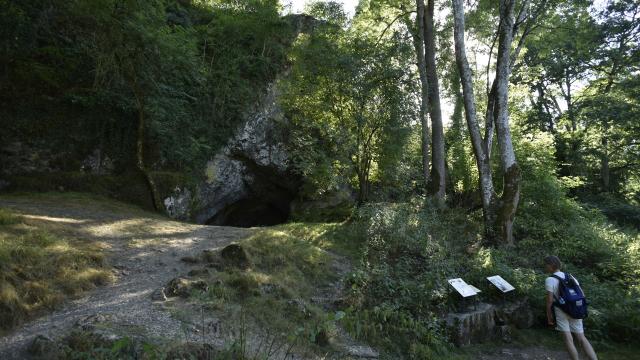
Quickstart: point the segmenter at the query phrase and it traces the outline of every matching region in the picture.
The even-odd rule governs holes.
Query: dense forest
[[[528,347],[526,337],[537,339],[545,333],[543,257],[559,255],[567,271],[579,278],[591,306],[584,325],[598,352],[632,344],[640,332],[640,3],[632,0],[360,0],[353,12],[336,1],[307,0],[303,14],[294,14],[279,0],[0,0],[0,336],[0,355],[9,353],[11,332],[97,287],[117,285],[119,279],[110,275],[110,246],[84,244],[71,255],[72,237],[107,242],[107,233],[74,232],[91,221],[78,220],[76,228],[37,222],[65,217],[34,208],[59,203],[67,210],[105,202],[100,211],[120,211],[125,205],[113,205],[108,198],[136,207],[131,218],[146,210],[161,218],[182,220],[185,233],[193,223],[253,228],[233,251],[242,264],[230,266],[223,249],[220,262],[183,257],[181,263],[209,262],[216,274],[190,272],[191,300],[205,303],[197,311],[228,315],[229,322],[256,325],[254,344],[247,345],[245,326],[218,348],[200,347],[187,354],[166,348],[164,342],[136,346],[128,336],[114,343],[67,341],[58,358],[133,358],[153,352],[152,358],[348,358],[335,349],[343,337],[375,348],[375,357],[417,359],[482,358],[479,352],[461,350],[446,318],[462,304],[446,280],[461,277],[482,289],[482,301],[495,305],[505,301],[481,279],[499,274],[517,289],[508,300],[532,320],[509,328],[517,344]],[[133,235],[122,235],[125,228],[114,225],[108,230],[138,242],[157,229],[140,225]],[[330,305],[314,303],[315,290],[340,288]],[[609,353],[610,358],[631,358],[635,350]],[[73,275],[85,270],[95,275],[80,280]],[[303,306],[302,315],[290,308]]]

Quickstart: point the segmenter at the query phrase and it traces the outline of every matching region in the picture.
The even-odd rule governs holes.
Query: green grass
[[[166,217],[158,213],[151,212],[138,205],[124,202],[113,198],[98,194],[71,191],[59,192],[54,191],[48,192],[39,192],[17,191],[19,192],[5,193],[0,195],[2,199],[19,202],[34,204],[64,204],[65,207],[71,208],[82,209],[88,206],[92,208],[117,213],[124,213],[132,215],[143,215],[147,217],[160,218],[166,219]]]
[[[476,359],[482,354],[486,355],[499,352],[506,347],[513,349],[521,349],[524,351],[531,348],[539,348],[543,351],[547,349],[559,353],[565,353],[564,345],[559,335],[555,330],[545,329],[525,329],[514,331],[512,343],[507,344],[500,342],[491,342],[484,344],[471,346],[454,350],[443,359],[458,360],[471,360]],[[639,350],[640,350],[636,344],[613,344],[609,342],[597,341],[591,341],[600,360],[627,360],[636,358]]]
[[[31,318],[54,308],[67,298],[77,296],[85,291],[110,282],[112,275],[105,266],[100,247],[95,243],[86,240],[70,238],[59,235],[57,229],[51,229],[47,222],[30,219],[6,209],[0,208],[0,332],[6,331]]]
[[[35,196],[39,193],[43,193],[45,197],[50,197],[52,193],[59,192],[63,197],[77,197],[79,193],[95,194],[97,198],[108,198],[122,201],[139,206],[148,210],[152,210],[153,206],[150,193],[145,179],[141,174],[134,172],[117,175],[96,175],[80,171],[70,172],[36,173],[32,174],[9,176],[7,179],[10,184],[7,190],[13,194]],[[170,172],[151,172],[161,196],[170,194],[176,186],[189,183],[189,179],[180,173]],[[75,195],[67,196],[68,192]]]
[[[318,290],[328,286],[339,278],[338,266],[348,271],[350,265],[343,263],[350,261],[345,257],[336,257],[335,253],[348,254],[354,246],[341,242],[349,237],[341,232],[344,227],[340,224],[309,224],[295,223],[266,228],[238,243],[246,250],[252,264],[250,268],[245,270],[229,268],[206,277],[210,285],[208,292],[195,294],[194,298],[207,309],[219,314],[229,324],[241,324],[255,338],[266,343],[271,342],[296,346],[298,350],[313,351],[318,350],[319,335],[334,336],[335,312],[322,310],[321,305],[313,303],[310,298],[319,295]]]

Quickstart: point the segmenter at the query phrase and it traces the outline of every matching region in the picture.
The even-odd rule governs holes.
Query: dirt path
[[[524,348],[508,347],[488,353],[478,354],[478,360],[571,360],[565,351],[551,350],[541,346],[537,346],[535,347],[528,347]]]
[[[35,199],[15,197],[0,198],[0,206],[17,211],[30,218],[59,226],[71,235],[90,238],[104,243],[109,264],[113,266],[117,279],[113,284],[93,290],[88,296],[66,303],[62,308],[22,326],[7,336],[0,338],[0,359],[21,359],[25,357],[24,349],[36,335],[41,334],[54,337],[63,333],[80,320],[95,314],[116,315],[120,325],[126,325],[151,337],[196,338],[197,334],[191,334],[183,328],[181,322],[160,306],[152,302],[151,294],[177,275],[186,273],[190,267],[179,259],[184,256],[193,254],[205,249],[216,249],[251,235],[255,229],[192,225],[176,222],[138,210],[133,210],[117,204],[59,199]]]

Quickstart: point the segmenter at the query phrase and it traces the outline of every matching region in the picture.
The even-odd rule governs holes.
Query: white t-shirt
[[[549,292],[551,292],[555,295],[556,299],[559,295],[559,284],[560,286],[559,280],[553,277],[547,277],[545,281],[545,289]],[[562,271],[558,271],[553,274],[563,279],[565,279],[565,273],[561,272]],[[578,285],[579,285],[578,281],[574,277],[574,279]]]

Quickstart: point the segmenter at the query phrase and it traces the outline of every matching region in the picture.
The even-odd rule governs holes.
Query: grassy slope
[[[112,280],[111,272],[105,265],[102,253],[103,244],[87,239],[75,237],[69,229],[74,225],[51,221],[47,217],[26,216],[7,209],[0,209],[0,331],[8,330],[24,321],[55,307],[69,297],[75,297],[96,286],[106,284]]]
[[[0,309],[8,328],[53,308],[68,298],[78,296],[97,285],[111,281],[111,273],[104,262],[102,251],[107,245],[99,241],[101,237],[115,236],[122,231],[131,232],[125,220],[143,216],[157,219],[152,228],[157,231],[165,218],[125,204],[97,196],[77,193],[25,193],[1,196],[2,201],[28,204],[27,209],[33,210],[22,213],[6,208],[0,209],[0,248],[2,292],[0,299]],[[261,330],[254,338],[277,343],[291,342],[304,351],[324,351],[315,346],[315,338],[322,331],[333,331],[335,312],[323,309],[322,305],[312,303],[311,298],[322,293],[321,288],[330,288],[339,277],[336,261],[344,261],[346,269],[350,269],[349,256],[357,259],[357,246],[347,241],[350,237],[344,232],[351,228],[336,224],[313,224],[299,223],[266,228],[241,242],[251,258],[252,265],[249,270],[230,269],[215,273],[206,279],[210,282],[209,292],[194,294],[193,300],[229,324],[246,323],[247,329],[236,328],[232,330],[252,331],[248,327]],[[112,224],[94,229],[98,224],[76,224],[64,214],[52,214],[39,210],[38,204],[55,204],[69,214],[90,210],[97,216],[110,218]],[[190,308],[186,317],[197,317],[200,313]],[[136,223],[136,231],[149,231],[146,226]],[[132,240],[129,246],[144,246],[136,240]],[[34,296],[35,285],[42,291]],[[176,316],[186,316],[177,312]]]
[[[27,320],[52,310],[67,299],[79,297],[89,289],[114,281],[111,269],[105,262],[103,250],[109,246],[100,238],[128,234],[131,239],[131,246],[137,246],[136,234],[170,232],[176,223],[167,221],[166,217],[146,211],[139,207],[96,195],[81,193],[66,192],[62,193],[20,193],[4,194],[0,196],[2,201],[21,203],[28,211],[21,213],[9,208],[0,208],[0,334]],[[102,218],[102,222],[80,222],[73,220],[73,213],[81,213],[88,211],[93,215]],[[40,211],[38,204],[53,205],[72,215],[68,218],[65,213],[51,214]]]
[[[264,356],[271,351],[279,353],[266,358],[280,358],[289,350],[302,354],[327,354],[335,350],[322,343],[336,336],[336,311],[325,307],[312,299],[318,297],[333,296],[335,282],[350,271],[349,255],[355,257],[356,247],[348,241],[348,227],[335,223],[292,223],[264,229],[239,243],[246,251],[251,262],[250,269],[229,268],[200,277],[209,284],[208,292],[194,292],[192,298],[200,308],[204,317],[213,315],[222,319],[225,326],[234,327],[231,331],[241,335],[232,336],[227,345],[230,352],[250,357],[258,353]],[[190,304],[177,311],[187,322],[198,323],[199,313]]]

